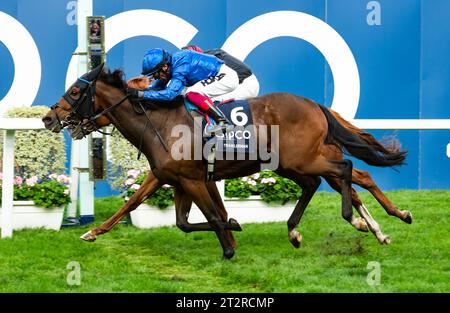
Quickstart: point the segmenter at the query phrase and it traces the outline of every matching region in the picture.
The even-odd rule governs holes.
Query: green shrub
[[[263,201],[268,203],[275,202],[284,204],[289,201],[296,201],[299,197],[301,193],[301,189],[297,184],[290,180],[280,176],[270,171],[263,171],[247,177],[225,180],[225,196],[228,197],[247,198],[252,195],[259,195]]]
[[[62,133],[54,133],[47,130],[22,130],[16,132],[14,154],[15,152],[15,172],[17,176],[27,178],[35,176],[42,178],[46,177],[51,173],[63,173],[65,169],[66,155],[64,137]],[[42,118],[48,112],[49,108],[45,106],[36,106],[32,107],[26,107],[10,109],[6,113],[6,117],[35,118]],[[0,150],[0,168],[2,163],[3,141],[3,132],[0,133],[0,143],[2,148]]]
[[[15,176],[13,189],[14,193],[14,200],[32,200],[38,206],[47,208],[58,207],[62,206],[70,202],[69,191],[70,178],[63,174],[60,175],[52,174],[42,180],[35,176],[25,179],[19,176]],[[2,175],[0,172],[0,199],[1,201],[2,181]]]

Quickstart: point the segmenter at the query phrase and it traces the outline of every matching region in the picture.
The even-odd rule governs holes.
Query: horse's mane
[[[147,87],[150,83],[148,79],[140,77],[136,78],[130,79],[128,83],[124,80],[124,72],[120,69],[116,69],[113,71],[106,69],[100,73],[98,80],[99,80],[108,85],[119,89],[126,93],[126,88],[132,88],[145,89],[144,85],[148,83]],[[155,110],[156,109],[165,109],[176,108],[183,104],[182,96],[178,96],[172,101],[141,101],[147,109]]]
[[[123,91],[126,91],[127,85],[127,83],[123,80],[124,74],[123,70],[119,69],[117,69],[112,72],[108,69],[102,71],[98,79],[99,80],[106,84],[119,89]]]

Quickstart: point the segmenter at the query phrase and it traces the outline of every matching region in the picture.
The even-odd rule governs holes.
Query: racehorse
[[[194,201],[205,216],[208,222],[205,226],[215,231],[222,246],[224,258],[231,258],[234,254],[233,245],[226,231],[238,228],[234,223],[225,222],[218,212],[217,199],[211,194],[205,181],[205,170],[202,160],[189,159],[175,160],[165,146],[171,147],[175,141],[171,134],[171,126],[180,125],[187,125],[192,128],[194,123],[183,106],[183,100],[180,96],[169,102],[157,102],[147,103],[146,107],[151,107],[151,114],[143,114],[136,109],[136,103],[128,99],[125,92],[126,86],[122,71],[104,71],[101,65],[78,79],[43,119],[46,128],[56,132],[68,125],[72,138],[79,139],[85,135],[79,131],[89,127],[74,127],[74,125],[93,125],[89,131],[112,124],[134,145],[142,151],[151,165],[152,171],[137,193],[136,202],[141,201],[165,183],[173,185],[177,191],[179,207],[186,207],[190,200]],[[342,192],[342,216],[353,225],[361,225],[360,221],[353,216],[352,203],[361,210],[363,203],[356,201],[351,187],[353,170],[351,160],[339,158],[343,148],[350,154],[370,165],[386,167],[403,165],[407,151],[401,151],[396,144],[384,146],[368,133],[363,132],[326,108],[308,99],[287,93],[273,93],[247,100],[251,109],[254,124],[257,129],[265,125],[279,125],[278,139],[274,142],[258,135],[258,142],[262,141],[269,151],[275,146],[279,149],[277,153],[279,161],[276,173],[293,180],[302,188],[302,193],[288,222],[288,229],[291,242],[299,244],[301,238],[296,228],[305,209],[320,183],[319,175],[332,182],[332,186]],[[262,159],[255,160],[221,160],[216,162],[215,179],[238,177],[250,175],[260,170]],[[410,212],[389,208],[390,212],[407,222],[411,219]],[[146,132],[148,122],[154,126],[153,131]],[[330,147],[336,151],[334,155],[329,156]],[[195,133],[191,141],[196,140]],[[388,241],[388,237],[381,240]],[[114,221],[114,217],[108,221]]]

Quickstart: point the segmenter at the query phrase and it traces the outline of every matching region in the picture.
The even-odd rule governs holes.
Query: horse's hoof
[[[411,224],[412,222],[412,213],[409,211],[403,211],[407,214],[406,215],[403,219],[404,222],[408,224]]]
[[[90,242],[94,242],[96,239],[96,235],[93,234],[92,231],[88,231],[88,232],[84,234],[81,237],[80,235],[80,239],[86,241]]]
[[[367,232],[369,231],[367,223],[365,219],[363,218],[357,218],[353,224],[354,227],[359,231],[363,232]]]
[[[389,245],[391,242],[391,240],[389,236],[383,236],[383,237],[379,239],[380,244],[385,245]]]
[[[226,249],[225,248],[223,256],[223,260],[227,260],[231,259],[234,255],[234,249],[230,248]]]
[[[302,238],[301,234],[296,230],[294,229],[290,231],[289,230],[288,236],[289,234],[289,239],[292,245],[296,248],[300,248],[302,239]]]
[[[232,230],[237,231],[242,231],[242,229],[240,225],[237,221],[238,220],[236,220],[232,218],[230,218],[228,222],[231,225],[232,229]]]

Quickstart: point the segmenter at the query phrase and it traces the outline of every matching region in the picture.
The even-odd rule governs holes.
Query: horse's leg
[[[356,209],[362,218],[359,222],[364,222],[365,230],[360,229],[355,225],[354,225],[358,230],[367,231],[367,226],[371,232],[375,235],[378,241],[382,244],[389,244],[390,240],[389,236],[384,235],[381,231],[381,227],[371,215],[360,199],[356,191],[352,187],[352,201],[353,205]],[[340,182],[336,179],[329,176],[326,180],[332,188],[341,193],[341,187]]]
[[[217,212],[221,217],[223,221],[234,226],[232,230],[241,231],[242,230],[239,224],[235,219],[231,218],[228,221],[228,213],[224,205],[223,200],[218,189],[216,184],[213,180],[209,182],[205,182],[209,193],[213,200],[216,205]],[[231,229],[228,229],[225,231],[231,242],[234,249],[238,246],[232,232]]]
[[[176,212],[176,224],[179,229],[187,233],[195,231],[212,231],[216,230],[207,222],[199,223],[189,223],[188,219],[192,204],[192,199],[185,192],[182,188],[175,188],[174,196],[175,200]],[[230,221],[226,222],[226,216],[224,221],[223,217],[219,223],[227,232],[232,230],[237,231],[242,231],[240,225],[236,222]],[[218,204],[215,200],[214,202],[217,208]],[[220,210],[218,210],[219,216],[220,214]]]
[[[218,213],[214,203],[209,193],[205,183],[201,181],[186,179],[181,177],[180,182],[182,187],[189,196],[196,204],[202,212],[206,218],[208,222],[214,230],[219,240],[223,250],[223,258],[230,259],[234,254],[234,250],[231,243],[226,234]]]
[[[323,156],[319,156],[314,159],[299,166],[299,173],[318,176],[329,177],[334,177],[341,180],[342,210],[342,217],[351,224],[355,219],[352,209],[352,190],[351,186],[352,178],[352,162],[349,160],[339,160],[327,159]]]
[[[117,212],[110,218],[99,226],[89,231],[79,238],[86,241],[95,241],[97,235],[103,234],[107,232],[113,228],[126,214],[132,211],[138,207],[143,201],[163,185],[161,184],[151,171],[147,176],[141,186],[130,198],[121,209]]]
[[[389,215],[395,216],[407,223],[412,223],[412,217],[411,212],[405,210],[401,211],[390,201],[378,187],[367,171],[364,171],[354,168],[352,172],[352,182],[369,191],[376,199]],[[342,159],[342,150],[332,145],[325,145],[321,155],[329,159]]]
[[[400,211],[384,194],[378,187],[371,177],[367,171],[362,171],[354,168],[353,172],[352,179],[354,183],[369,191],[377,200],[389,215],[395,216],[407,223],[410,224],[412,223],[412,216],[411,212],[406,210]]]
[[[316,176],[308,176],[299,174],[294,172],[282,171],[276,171],[281,175],[288,178],[293,180],[301,187],[302,191],[301,195],[287,223],[288,229],[288,235],[290,241],[294,247],[299,248],[301,244],[302,238],[301,233],[296,229],[306,208],[316,191],[320,185],[321,181],[320,177]]]
[[[351,223],[356,229],[360,231],[366,232],[368,231],[368,227],[366,222],[364,218],[354,218]],[[326,180],[329,185],[336,191],[340,193],[341,193],[341,184],[339,180],[333,177],[326,177]],[[363,204],[362,203],[355,189],[353,187],[352,189],[352,204],[354,208],[358,210],[358,207]]]

